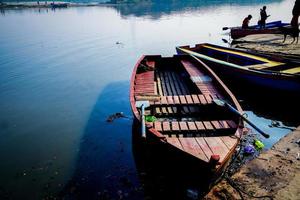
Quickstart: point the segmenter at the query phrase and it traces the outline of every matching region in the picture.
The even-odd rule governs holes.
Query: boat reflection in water
[[[211,181],[211,177],[207,171],[202,170],[197,163],[192,162],[195,160],[186,160],[189,158],[176,155],[165,147],[167,146],[150,143],[141,137],[141,133],[137,122],[134,122],[132,129],[132,146],[134,159],[139,177],[144,189],[145,198],[150,199],[186,199],[191,197],[196,199],[203,195],[208,191]]]

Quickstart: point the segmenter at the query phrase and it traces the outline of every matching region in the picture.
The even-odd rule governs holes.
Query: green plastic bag
[[[157,120],[155,116],[154,116],[148,115],[150,116],[145,116],[145,121],[148,122],[155,122]]]
[[[254,141],[254,145],[257,150],[262,150],[264,148],[264,144],[260,141],[256,139]]]

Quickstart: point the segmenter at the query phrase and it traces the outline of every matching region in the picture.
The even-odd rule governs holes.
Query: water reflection
[[[215,1],[207,0],[174,0],[149,0],[147,1],[143,1],[139,3],[119,5],[115,7],[120,13],[122,17],[134,16],[139,17],[144,16],[148,16],[153,19],[157,19],[165,15],[176,14],[187,12],[191,12],[196,11],[203,10],[216,7],[221,5],[224,6],[229,5],[231,6],[236,5],[243,6],[267,4],[277,2],[281,2],[282,0],[235,0],[236,1],[228,0],[213,0]]]
[[[124,91],[128,91],[129,83],[127,82],[117,82],[108,84],[99,96],[92,110],[88,120],[82,137],[74,174],[59,196],[64,198],[87,199],[122,199],[141,199],[141,193],[132,156],[131,147],[131,127],[132,119],[123,118],[110,123],[106,122],[106,117],[111,113],[123,111],[129,116],[130,110],[124,109],[124,105],[129,105],[127,95],[124,95]]]
[[[191,195],[195,199],[197,199],[204,195],[208,190],[212,180],[207,171],[202,169],[195,160],[189,160],[176,152],[169,151],[164,145],[160,144],[149,143],[140,137],[140,130],[138,124],[135,122],[132,129],[132,149],[139,177],[144,190],[144,199],[190,199]]]

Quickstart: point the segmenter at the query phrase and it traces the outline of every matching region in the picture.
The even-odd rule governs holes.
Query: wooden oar
[[[271,136],[267,134],[260,129],[250,121],[246,118],[237,110],[229,104],[226,102],[219,99],[213,99],[214,103],[218,105],[219,106],[225,107],[229,109],[230,111],[239,116],[250,125],[262,135],[266,138],[268,138]]]
[[[239,27],[223,27],[222,30],[224,31],[230,29],[237,28],[241,28]]]
[[[141,129],[142,137],[145,138],[146,138],[146,134],[145,119],[145,108],[149,107],[150,105],[149,101],[136,101],[136,106],[137,108],[141,108]]]

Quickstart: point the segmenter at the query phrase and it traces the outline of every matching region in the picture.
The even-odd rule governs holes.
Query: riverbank
[[[284,36],[281,34],[259,34],[255,35],[250,35],[240,39],[235,40],[231,43],[233,48],[238,48],[243,49],[252,50],[264,53],[274,53],[286,56],[296,57],[300,57],[300,41],[296,44],[291,44],[293,40],[293,38],[289,36],[287,36],[286,40],[283,44],[283,40]]]
[[[217,199],[252,199],[259,196],[264,198],[262,199],[299,199],[300,194],[300,190],[299,186],[300,182],[300,126],[295,130],[284,137],[269,150],[260,154],[258,157],[245,164],[239,171],[226,181],[224,180],[214,186],[204,199],[208,200]]]
[[[34,2],[0,2],[0,9],[12,9],[31,8],[52,8],[54,3],[55,6],[64,5],[64,7],[78,7],[97,6],[115,6],[120,4],[118,3],[76,3],[71,2],[53,1],[38,1]]]

